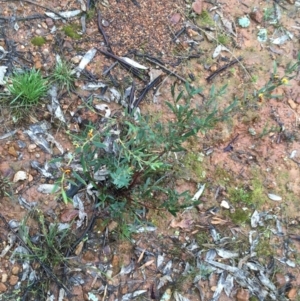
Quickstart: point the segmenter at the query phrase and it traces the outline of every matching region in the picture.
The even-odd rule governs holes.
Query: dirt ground
[[[0,0],[0,66],[7,66],[6,76],[10,76],[18,67],[25,70],[37,68],[47,77],[54,68],[57,55],[71,63],[74,69],[88,50],[97,49],[95,55],[76,80],[75,93],[59,92],[58,97],[66,122],[58,121],[49,110],[50,98],[39,105],[21,122],[15,123],[9,106],[0,106],[0,192],[1,218],[0,225],[0,300],[202,300],[300,300],[299,250],[300,224],[300,132],[300,70],[298,66],[290,80],[285,71],[289,63],[297,63],[300,34],[300,2],[291,0],[283,1],[246,1],[136,0],[72,1],[66,0],[8,1]],[[64,204],[56,194],[38,192],[40,184],[54,184],[55,178],[45,177],[45,164],[51,160],[73,152],[75,148],[70,135],[82,132],[81,120],[99,122],[100,115],[86,106],[86,100],[95,92],[82,89],[86,83],[102,82],[123,94],[134,78],[139,93],[147,83],[119,65],[110,70],[109,77],[102,73],[116,61],[112,57],[100,51],[107,51],[119,57],[128,57],[149,68],[149,73],[161,71],[163,81],[155,96],[150,92],[140,105],[141,114],[158,115],[165,120],[170,116],[165,101],[171,99],[171,86],[176,82],[179,91],[187,82],[196,87],[202,87],[206,96],[214,85],[218,89],[227,84],[226,94],[218,98],[218,106],[223,109],[236,98],[237,103],[229,120],[220,123],[212,130],[200,134],[186,146],[190,154],[182,158],[182,167],[177,182],[178,192],[189,190],[192,195],[205,183],[198,207],[184,210],[175,217],[166,212],[149,211],[143,218],[150,226],[125,238],[118,234],[118,223],[112,220],[105,225],[105,211],[98,215],[95,221],[90,201],[85,203],[86,219],[73,233],[76,238],[85,237],[82,248],[68,254],[68,261],[48,274],[40,262],[13,258],[12,254],[21,243],[8,228],[6,222],[19,224],[33,207],[38,208],[48,222],[67,223],[78,219],[78,210],[71,204]],[[224,280],[231,273],[228,267],[241,268],[250,262],[264,266],[273,261],[273,270],[267,276],[271,283],[249,284],[235,278],[233,288]],[[62,151],[52,142],[50,153],[44,150],[26,134],[31,124],[48,121],[49,126],[47,130],[62,147]],[[226,269],[207,264],[207,256],[212,249],[217,255],[211,260],[227,265]],[[107,104],[116,115],[123,110],[121,104],[113,101]],[[73,17],[59,18],[56,13],[79,10],[79,14]],[[271,78],[277,84],[271,96],[264,90]],[[242,275],[248,280],[265,273],[258,269]],[[269,293],[260,298],[253,288],[257,285]],[[44,45],[34,46],[32,40],[37,37],[44,37]],[[39,228],[33,221],[28,231],[34,236]],[[255,211],[259,212],[259,227],[252,225]],[[67,287],[72,295],[59,296],[59,290]],[[249,251],[253,246],[252,235],[258,238],[255,253]],[[192,101],[199,106],[204,98],[198,94]],[[16,175],[20,171],[26,174],[25,179],[17,180]],[[264,29],[268,32],[266,41],[259,40]],[[50,278],[50,285],[45,293],[41,288]],[[5,88],[0,79],[0,98]],[[39,162],[40,168],[34,168],[33,161]],[[273,284],[278,295],[272,297]],[[96,97],[93,102],[104,103]],[[231,255],[223,255],[225,248]],[[274,61],[278,70],[274,74]]]

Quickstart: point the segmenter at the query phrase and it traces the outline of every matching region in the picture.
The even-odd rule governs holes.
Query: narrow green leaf
[[[65,190],[63,190],[61,191],[63,200],[65,204],[69,203],[69,200],[66,194]]]
[[[92,144],[97,147],[100,148],[104,149],[106,147],[104,143],[97,141],[92,141]]]

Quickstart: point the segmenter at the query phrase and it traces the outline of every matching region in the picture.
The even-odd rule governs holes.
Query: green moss
[[[262,236],[259,241],[255,249],[258,258],[265,258],[269,256],[274,256],[274,251],[271,246],[270,243],[269,239],[266,238]]]
[[[247,110],[243,116],[242,118],[242,122],[247,125],[250,124],[257,122],[261,120],[261,117],[259,113],[255,111]],[[249,100],[248,102],[250,102]]]
[[[268,198],[267,198],[263,184],[263,181],[261,173],[259,170],[256,170],[252,171],[252,179],[250,185],[252,201],[255,204],[259,206],[268,202]]]
[[[41,46],[45,44],[46,43],[46,39],[44,37],[40,36],[37,36],[31,39],[31,43],[35,46]]]
[[[205,173],[205,169],[204,171],[202,160],[203,162],[203,155],[200,153],[194,153],[190,152],[186,154],[183,160],[183,164],[185,167],[187,172],[190,176],[195,178],[196,181],[200,180],[204,178],[206,174]]]
[[[236,208],[236,209],[233,213],[229,213],[229,216],[234,223],[238,225],[240,225],[248,223],[250,220],[250,215],[249,211],[241,209],[242,208]]]
[[[86,14],[86,20],[89,21],[93,19],[96,13],[95,9],[91,9],[87,11]]]
[[[199,246],[203,246],[202,245],[209,242],[209,240],[208,233],[205,231],[201,231],[197,233],[195,237],[195,240]]]
[[[213,180],[219,183],[219,184],[224,186],[225,184],[229,183],[233,184],[234,182],[234,178],[230,172],[223,168],[219,166],[218,165],[215,169],[215,171],[212,178],[215,179]]]
[[[80,29],[79,25],[75,24],[70,24],[63,27],[63,29],[64,33],[68,36],[73,39],[79,39],[82,37],[76,32]]]
[[[249,205],[250,205],[253,203],[252,198],[252,193],[251,191],[247,191],[243,188],[231,187],[228,190],[229,198],[230,202],[235,203],[243,203]]]
[[[229,37],[227,35],[223,34],[219,34],[217,37],[217,39],[218,43],[224,45],[228,45],[230,41]]]
[[[200,26],[210,25],[213,26],[214,24],[214,22],[212,18],[207,10],[203,10],[201,14],[200,14],[196,20],[197,25]]]

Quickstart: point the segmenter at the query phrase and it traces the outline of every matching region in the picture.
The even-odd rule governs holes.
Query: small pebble
[[[46,23],[48,27],[52,27],[54,25],[54,21],[50,18],[46,18],[45,20],[45,24]]]
[[[0,293],[3,292],[7,291],[7,287],[6,286],[4,283],[0,283]]]
[[[41,35],[42,34],[42,30],[40,29],[38,29],[34,32],[38,35]]]
[[[292,300],[296,300],[297,294],[297,288],[294,287],[290,289],[287,295],[288,299]]]
[[[41,23],[42,28],[47,29],[48,29],[48,27],[46,23],[44,22]]]
[[[27,151],[31,153],[34,152],[37,147],[37,145],[35,144],[29,144],[28,148],[27,149],[29,150]]]
[[[20,271],[20,267],[18,266],[14,266],[11,271],[13,275],[17,275]]]
[[[237,291],[236,300],[239,301],[248,301],[250,297],[249,291],[245,289],[240,289]]]
[[[8,274],[7,273],[3,273],[1,277],[1,282],[3,283],[7,282],[8,276]]]
[[[11,275],[9,281],[10,285],[13,286],[16,284],[17,284],[17,283],[19,279],[19,277],[15,275]]]

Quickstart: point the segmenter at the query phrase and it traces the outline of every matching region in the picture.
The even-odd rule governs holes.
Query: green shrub
[[[187,191],[182,193],[176,192],[176,172],[173,168],[174,153],[186,151],[183,145],[191,137],[195,136],[200,131],[204,132],[214,126],[216,122],[226,119],[234,104],[221,111],[218,110],[216,98],[225,93],[226,86],[217,91],[213,87],[206,103],[198,107],[192,101],[194,96],[203,90],[186,85],[186,90],[181,92],[175,98],[175,88],[172,88],[173,102],[165,102],[175,118],[165,121],[161,121],[148,115],[144,116],[139,116],[137,120],[128,114],[118,119],[110,118],[103,128],[99,130],[90,125],[81,136],[73,136],[76,151],[74,158],[80,160],[83,169],[83,173],[72,172],[72,178],[86,185],[89,181],[99,193],[99,206],[109,206],[113,214],[122,214],[127,211],[136,212],[136,208],[143,206],[158,209],[165,209],[174,215],[180,210],[195,203]],[[64,174],[58,184],[62,188],[64,202],[69,201],[63,187],[67,180]],[[100,172],[105,175],[105,180],[95,181],[95,175]]]

